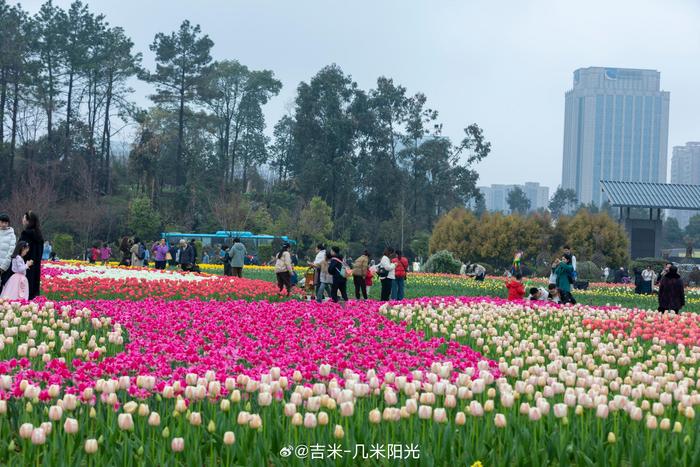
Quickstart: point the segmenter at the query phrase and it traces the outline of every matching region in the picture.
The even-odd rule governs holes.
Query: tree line
[[[65,10],[48,1],[33,16],[18,6],[0,0],[0,169],[12,183],[0,196],[11,215],[30,208],[42,213],[48,233],[69,233],[84,245],[96,239],[110,240],[129,233],[152,239],[162,230],[196,231],[247,230],[297,237],[306,248],[316,241],[332,240],[350,248],[379,248],[389,244],[409,250],[413,239],[427,237],[439,217],[455,207],[479,201],[474,165],[490,153],[490,145],[478,124],[467,125],[459,142],[442,135],[442,123],[424,93],[412,93],[389,77],[379,76],[371,89],[361,89],[349,74],[333,63],[298,85],[293,106],[268,132],[263,107],[278,95],[283,85],[272,70],[254,70],[234,59],[215,59],[212,55],[213,40],[198,26],[185,20],[176,31],[156,33],[149,49],[156,61],[153,69],[144,68],[141,55],[125,31],[77,0]],[[152,91],[148,108],[136,106],[132,96],[136,79],[150,84]]]

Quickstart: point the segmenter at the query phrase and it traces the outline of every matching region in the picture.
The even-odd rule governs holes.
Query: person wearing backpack
[[[338,291],[340,291],[343,301],[348,302],[347,287],[347,280],[349,268],[343,260],[343,256],[340,252],[338,247],[332,247],[331,252],[331,261],[329,265],[328,272],[333,276],[333,282],[331,288],[331,298],[336,304],[339,300],[338,295]]]
[[[392,259],[392,263],[395,264],[395,278],[392,284],[391,296],[392,300],[403,300],[405,291],[405,280],[407,276],[408,266],[408,259],[402,256],[401,250],[396,250],[396,256]]]
[[[352,276],[353,274],[353,281],[355,289],[355,298],[358,299],[362,298],[367,299],[368,295],[366,283],[366,278],[369,268],[369,251],[364,250],[363,254],[356,259],[353,265]]]
[[[132,255],[131,260],[131,266],[136,267],[143,267],[145,258],[145,248],[144,246],[138,237],[136,237],[130,251]]]

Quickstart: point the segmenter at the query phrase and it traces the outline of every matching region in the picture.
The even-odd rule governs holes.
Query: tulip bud
[[[28,439],[31,438],[34,428],[32,424],[30,423],[25,423],[20,426],[19,430],[19,434],[20,438],[24,439]]]
[[[123,411],[126,413],[131,414],[135,413],[138,407],[137,403],[133,401],[128,401],[130,402],[125,403],[123,407]]]
[[[659,426],[661,430],[667,431],[671,429],[670,420],[667,418],[663,418],[661,421]]]
[[[381,414],[379,410],[378,409],[374,409],[369,412],[369,419],[370,423],[377,424],[381,422]]]
[[[131,414],[126,413],[122,413],[118,415],[118,425],[120,429],[125,431],[129,431],[133,430],[134,426],[133,420]]]
[[[674,424],[673,428],[673,432],[678,433],[682,432],[682,424],[678,421],[677,420]]]
[[[317,416],[318,422],[319,425],[324,426],[328,425],[329,421],[328,413],[324,412],[319,412]]]
[[[184,439],[180,437],[176,437],[178,438],[173,438],[171,442],[171,448],[173,452],[182,452],[184,449]]]
[[[297,412],[292,417],[291,422],[293,426],[301,426],[303,423],[303,418],[301,414]]]
[[[35,428],[32,433],[31,436],[31,440],[32,444],[37,445],[41,445],[45,444],[46,440],[46,435],[43,429],[41,428]]]
[[[231,445],[235,443],[235,436],[234,432],[230,431],[228,431],[224,433],[223,439],[223,443],[226,445]]]
[[[305,428],[315,428],[317,424],[317,419],[315,414],[313,413],[306,413],[304,416],[303,423]]]
[[[646,421],[646,426],[648,429],[652,429],[652,430],[657,428],[657,419],[656,417],[652,415],[648,415]]]
[[[230,401],[227,399],[222,399],[220,403],[220,410],[223,412],[228,412],[230,409]]]
[[[64,424],[64,431],[68,434],[76,434],[79,430],[79,425],[77,420],[73,418],[67,418]]]
[[[346,417],[350,417],[353,415],[354,411],[354,406],[353,402],[349,401],[345,401],[347,402],[342,402],[340,405],[340,410],[341,416]]]
[[[162,437],[165,438],[169,438],[170,436],[170,431],[168,427],[167,426],[163,429],[162,433]]]
[[[161,422],[160,416],[157,412],[153,411],[155,412],[151,412],[149,416],[148,421],[149,426],[159,426]]]
[[[616,437],[614,433],[613,432],[609,432],[607,436],[607,439],[608,443],[613,444],[616,442]]]
[[[52,421],[57,421],[61,419],[62,417],[63,411],[61,407],[57,406],[54,405],[49,408],[49,419]]]
[[[456,413],[455,420],[455,424],[459,426],[461,426],[465,425],[466,421],[466,415],[464,412],[460,411]]]
[[[262,420],[260,416],[256,414],[253,414],[250,419],[249,422],[249,427],[252,429],[256,430],[261,428],[262,426]]]
[[[207,429],[209,433],[214,433],[216,430],[216,425],[213,420],[209,420],[211,421],[208,423]]]
[[[138,409],[138,415],[142,417],[148,416],[150,412],[150,409],[148,405],[144,403],[140,403]]]
[[[199,412],[192,412],[190,415],[189,420],[190,424],[194,426],[199,426],[202,424],[202,420],[201,415]]]
[[[528,413],[529,419],[532,421],[539,421],[541,418],[541,414],[540,410],[536,407],[531,407]]]
[[[507,423],[507,421],[504,414],[498,413],[497,413],[494,418],[494,423],[497,428],[502,428],[506,427]]]
[[[687,419],[691,420],[694,419],[695,415],[695,411],[694,411],[693,407],[690,406],[685,408],[684,415]]]
[[[336,439],[340,439],[344,438],[345,435],[343,427],[340,425],[335,425],[334,432],[333,434]]]
[[[90,438],[85,441],[85,444],[84,449],[87,454],[93,454],[97,452],[98,448],[98,443],[96,439],[94,439]]]

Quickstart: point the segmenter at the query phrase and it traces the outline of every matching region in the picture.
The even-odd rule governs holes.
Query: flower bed
[[[204,274],[143,268],[131,268],[69,263],[44,263],[42,270],[42,291],[48,298],[57,300],[76,299],[118,299],[141,300],[153,297],[171,300],[197,298],[217,300],[224,300],[241,298],[248,299],[270,299],[274,300],[278,298],[278,290],[275,284],[268,281],[240,278],[226,277]]]
[[[562,307],[486,298],[442,297],[394,303],[352,302],[345,307],[292,301],[281,303],[232,301],[221,303],[193,300],[97,301],[3,306],[0,420],[0,464],[30,464],[70,459],[72,463],[160,465],[259,465],[356,464],[469,465],[478,459],[485,465],[605,464],[616,465],[699,465],[700,454],[694,406],[700,404],[698,368],[700,340],[696,315],[666,315],[608,307]],[[677,328],[688,330],[675,345]]]

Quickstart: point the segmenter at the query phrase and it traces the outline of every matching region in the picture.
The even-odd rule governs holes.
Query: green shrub
[[[426,262],[423,271],[431,273],[442,273],[459,274],[461,266],[461,262],[454,257],[452,253],[446,250],[441,250],[430,256]]]
[[[64,233],[59,233],[54,235],[53,244],[53,249],[58,257],[64,259],[72,259],[74,255],[74,241],[72,235]]]
[[[636,269],[642,270],[649,266],[658,274],[662,271],[665,265],[668,261],[662,258],[652,258],[649,257],[645,258],[639,258],[635,260],[631,261],[629,268],[630,274]]]
[[[580,281],[598,282],[602,280],[602,272],[600,268],[594,262],[590,261],[578,261],[577,264],[577,279]]]
[[[266,264],[270,259],[274,253],[272,245],[260,245],[257,251],[258,259],[261,264]]]

